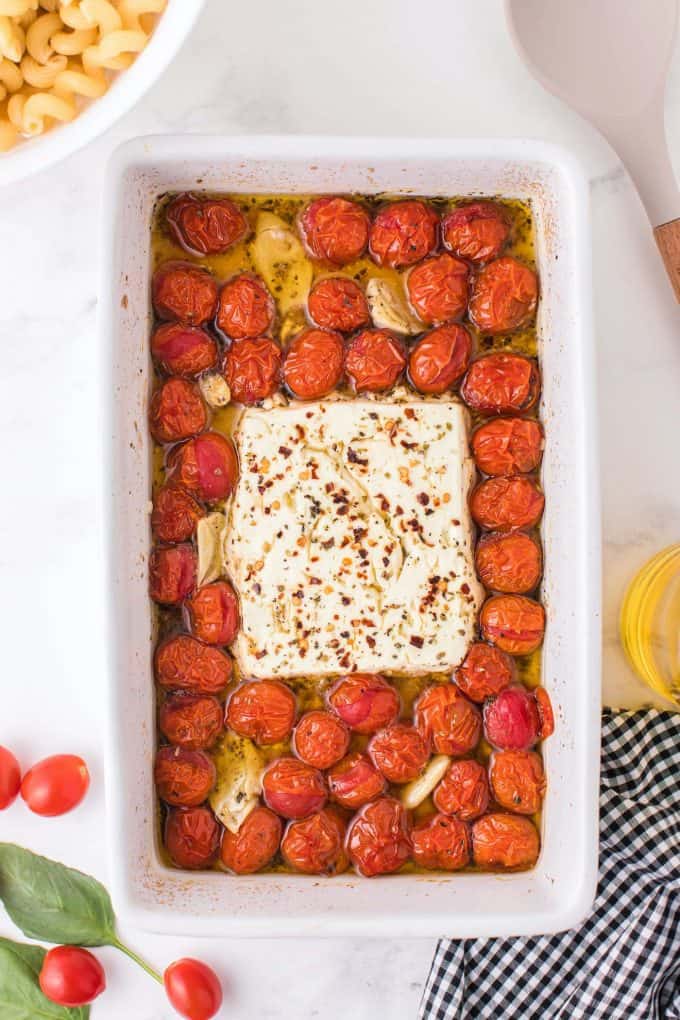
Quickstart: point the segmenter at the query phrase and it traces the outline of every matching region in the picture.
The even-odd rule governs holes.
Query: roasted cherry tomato
[[[337,874],[347,869],[348,860],[344,847],[345,825],[336,808],[327,807],[308,818],[290,823],[286,830],[281,845],[281,853],[288,866],[305,874]]]
[[[406,365],[406,359],[401,341],[391,331],[380,329],[366,329],[357,334],[350,340],[346,350],[345,361],[345,370],[353,386],[356,391],[380,392],[391,388],[396,384]]]
[[[370,320],[368,306],[363,292],[354,280],[344,277],[330,277],[321,280],[314,285],[309,295],[308,302],[309,315],[315,324],[322,328],[344,332],[350,332],[367,324]]]
[[[442,325],[422,337],[412,349],[409,356],[409,377],[413,386],[421,392],[431,394],[440,394],[451,388],[461,377],[468,367],[472,346],[471,338],[467,330],[460,324]]]
[[[489,771],[489,779],[494,798],[501,807],[513,812],[530,815],[539,812],[545,791],[546,784],[541,756],[532,751],[508,751],[495,752],[492,756]]]
[[[176,1011],[187,1020],[212,1020],[220,1010],[223,998],[221,986],[217,976],[213,970],[198,960],[185,958],[177,961],[169,966],[164,973],[164,984],[168,1000]]]
[[[536,700],[540,719],[540,739],[545,741],[554,731],[554,715],[550,699],[546,690],[541,687],[536,687],[533,692]]]
[[[381,209],[374,220],[370,230],[369,249],[372,258],[377,264],[395,268],[412,265],[427,256],[436,247],[439,218],[433,209],[420,200],[406,200],[391,203]]]
[[[301,399],[317,399],[326,395],[336,388],[342,375],[344,348],[341,333],[311,328],[301,333],[292,341],[286,353],[283,371],[283,379],[293,395]]]
[[[8,808],[15,800],[20,790],[21,784],[21,773],[17,758],[6,748],[0,745],[0,811]]]
[[[199,588],[191,598],[187,600],[186,607],[191,631],[196,638],[212,645],[228,645],[234,640],[240,625],[240,616],[238,599],[231,585],[225,581],[216,581]]]
[[[542,571],[542,554],[540,546],[534,538],[522,532],[513,532],[506,534],[489,534],[482,536],[477,546],[475,557],[477,574],[486,588],[503,593],[524,593],[532,591],[538,584]]]
[[[211,319],[214,315],[217,305],[217,283],[208,271],[190,263],[174,261],[165,263],[155,272],[152,283],[152,294],[154,309],[161,319],[177,320],[185,324],[199,326]]]
[[[235,339],[255,338],[267,333],[273,324],[275,313],[275,305],[271,295],[260,278],[250,273],[243,273],[226,283],[220,293],[216,322],[219,329],[230,338]]]
[[[225,377],[230,387],[232,400],[248,405],[255,404],[271,396],[279,387],[282,355],[281,349],[275,341],[267,337],[234,341],[225,356]]]
[[[354,673],[340,679],[333,688],[329,696],[330,707],[353,731],[363,734],[371,734],[388,725],[397,718],[400,707],[400,700],[397,691],[382,676],[375,674]]]
[[[171,806],[194,807],[205,801],[213,788],[216,778],[216,770],[212,759],[202,751],[191,751],[179,747],[165,746],[159,749],[156,755],[154,771],[154,777],[159,797]]]
[[[282,823],[278,816],[266,807],[257,805],[247,816],[236,833],[225,830],[222,841],[221,852],[222,863],[231,871],[239,875],[255,873],[265,867],[272,859],[278,850],[282,833]]]
[[[79,756],[62,754],[51,756],[42,760],[32,767],[24,776],[21,783],[21,796],[31,811],[41,816],[52,817],[63,815],[78,806],[84,798],[89,787],[90,778],[86,763]]]
[[[464,821],[471,821],[481,816],[487,810],[489,799],[489,788],[486,770],[479,762],[473,759],[464,759],[452,762],[443,778],[434,791],[433,800],[437,809],[447,815],[454,815]]]
[[[465,313],[468,297],[468,267],[464,262],[447,253],[443,253],[424,260],[409,272],[406,283],[406,287],[410,303],[420,319],[427,324],[444,323],[460,318]]]
[[[395,723],[375,733],[368,746],[368,753],[374,765],[379,769],[390,783],[404,783],[416,778],[422,771],[430,756],[429,743],[416,727],[402,723]]]
[[[534,420],[515,418],[499,418],[486,423],[476,430],[472,437],[472,448],[477,467],[488,476],[503,476],[533,472],[541,462],[543,444],[543,430],[540,424]]]
[[[350,741],[350,734],[346,726],[337,716],[325,711],[316,710],[305,713],[298,722],[293,735],[293,750],[302,760],[316,768],[324,770],[337,763],[347,752]]]
[[[489,263],[479,271],[474,280],[469,306],[469,316],[482,333],[499,334],[517,330],[529,325],[533,319],[538,299],[538,280],[534,271],[512,257],[506,256]]]
[[[171,443],[180,441],[197,435],[205,429],[208,419],[207,412],[197,385],[183,378],[174,377],[164,381],[152,396],[149,411],[149,426],[152,436],[160,443]]]
[[[542,644],[545,627],[545,612],[541,604],[523,595],[497,595],[490,598],[484,603],[480,615],[480,628],[482,637],[512,655],[526,655],[537,649]]]
[[[50,949],[44,957],[39,976],[39,985],[44,996],[51,1001],[65,1007],[75,1008],[89,1004],[106,989],[106,977],[103,967],[94,955],[86,950],[76,946],[64,945]]]
[[[191,750],[207,749],[213,745],[223,728],[223,711],[220,702],[214,696],[177,693],[167,697],[160,707],[159,716],[159,729],[170,743]]]
[[[215,199],[199,198],[189,193],[179,194],[166,208],[166,219],[171,232],[181,246],[191,253],[202,255],[213,255],[225,253],[231,246],[244,239],[249,230],[248,222],[244,214],[233,201],[227,198]]]
[[[357,203],[341,197],[325,197],[314,200],[304,211],[300,219],[300,229],[305,244],[309,252],[313,257],[338,266],[342,266],[359,258],[363,253],[368,243],[370,222],[367,212]]]
[[[532,867],[537,862],[539,851],[539,835],[530,819],[519,816],[499,812],[486,815],[474,823],[472,827],[473,862],[479,867],[526,868]]]
[[[473,409],[483,414],[500,414],[527,411],[536,404],[540,391],[540,378],[537,366],[534,361],[521,355],[503,352],[486,355],[473,362],[468,371],[461,388],[461,395],[466,403]]]
[[[347,847],[351,861],[360,874],[366,877],[395,872],[408,860],[411,854],[411,843],[406,812],[398,800],[388,797],[382,797],[364,807],[360,813],[356,815],[349,828],[347,840]]]
[[[499,255],[506,243],[510,232],[510,224],[505,210],[494,202],[480,201],[456,207],[442,219],[442,241],[444,246],[460,257],[476,263],[485,262]]]
[[[486,530],[504,532],[516,529],[533,527],[539,521],[544,509],[544,496],[536,481],[532,477],[519,475],[506,477],[492,477],[485,480],[475,488],[470,497],[470,509],[473,518],[478,525]]]
[[[281,682],[272,680],[244,681],[232,694],[228,703],[226,717],[227,725],[242,736],[247,737],[260,745],[275,744],[288,739],[292,731],[296,714],[296,700],[291,690]]]
[[[470,648],[464,661],[455,671],[455,682],[467,697],[476,702],[481,703],[488,697],[495,695],[512,683],[515,677],[515,667],[513,661],[508,655],[492,645],[477,641]]]
[[[187,442],[172,452],[168,463],[169,473],[173,480],[195,494],[198,498],[207,502],[221,501],[228,497],[237,483],[239,472],[237,455],[232,441],[216,432],[208,431]]]
[[[153,533],[162,543],[178,543],[185,542],[193,536],[198,522],[204,515],[202,507],[186,489],[172,483],[161,486],[154,497],[151,521]]]
[[[157,648],[154,661],[156,681],[164,690],[182,690],[194,693],[219,694],[230,682],[232,671],[232,663],[230,657],[220,649],[210,647],[187,635],[182,634],[165,641]]]
[[[412,854],[414,863],[427,869],[450,871],[458,870],[469,864],[471,852],[470,836],[466,824],[458,818],[437,813],[423,820],[411,830]]]
[[[193,377],[217,365],[218,350],[216,341],[201,328],[178,322],[169,322],[158,327],[154,332],[151,339],[151,350],[153,358],[166,373],[177,376]]]
[[[331,799],[344,807],[354,811],[384,793],[387,785],[386,779],[365,754],[358,752],[353,752],[328,770],[327,778]]]
[[[486,704],[484,710],[484,732],[488,743],[500,750],[527,750],[535,745],[540,735],[540,719],[536,700],[533,694],[521,685],[514,685],[501,692],[496,698]]]
[[[174,864],[178,867],[191,870],[205,868],[213,864],[218,855],[221,828],[211,810],[205,807],[172,809],[168,811],[165,827],[165,847]]]
[[[196,553],[190,543],[154,548],[149,559],[149,587],[150,597],[156,602],[168,605],[178,605],[194,590],[196,582],[197,564]]]
[[[452,682],[432,686],[425,690],[416,703],[414,709],[414,718],[415,724],[426,741],[433,746],[436,752],[453,756],[459,756],[467,754],[475,748],[481,736],[481,717],[479,711],[461,692]]]
[[[320,771],[295,758],[290,757],[277,759],[265,771],[262,779],[263,795],[266,803],[273,811],[287,819],[303,819],[322,809],[327,799],[327,794],[323,776]]]

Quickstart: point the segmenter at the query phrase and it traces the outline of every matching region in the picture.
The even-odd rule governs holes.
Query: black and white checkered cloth
[[[421,1020],[655,1020],[680,1020],[680,714],[650,710],[620,713],[605,710],[603,717],[599,885],[593,909],[586,921],[576,929],[555,936],[439,941],[420,1007]]]

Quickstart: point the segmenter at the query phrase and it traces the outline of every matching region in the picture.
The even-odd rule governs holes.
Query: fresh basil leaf
[[[110,944],[115,941],[114,914],[109,894],[103,886],[93,878],[13,844],[0,843],[0,897],[11,919],[29,937],[54,943],[93,946]]]
[[[6,949],[14,954],[31,968],[37,978],[38,977],[47,951],[41,946],[15,942],[9,939],[0,936],[0,948]]]
[[[45,950],[41,948],[13,942],[6,939],[0,939],[0,1015],[3,1020],[89,1020],[90,1012],[89,1006],[74,1008],[68,1008],[52,1002],[43,995],[38,983],[38,976]]]

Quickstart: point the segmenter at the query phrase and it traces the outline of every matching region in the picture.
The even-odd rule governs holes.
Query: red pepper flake
[[[278,449],[279,454],[286,458],[292,455],[292,450],[285,446],[281,445]]]
[[[255,658],[259,660],[260,660],[265,657],[267,653],[266,650],[262,650],[255,653]]]
[[[404,410],[404,414],[406,418],[410,419],[414,419],[416,417],[416,413],[414,409],[410,408],[405,408]]]
[[[428,494],[424,492],[420,492],[417,497],[418,502],[423,506],[427,506],[430,502],[430,498]]]
[[[417,635],[412,635],[410,638],[410,644],[415,647],[419,648],[423,648],[424,640],[421,636]]]
[[[467,583],[463,583],[460,589],[463,594],[468,595],[470,592],[470,588],[468,584]]]

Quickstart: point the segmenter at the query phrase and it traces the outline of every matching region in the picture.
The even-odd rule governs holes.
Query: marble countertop
[[[53,169],[0,191],[0,352],[0,425],[4,487],[0,513],[3,639],[3,701],[0,741],[15,749],[25,766],[51,752],[81,752],[91,765],[94,786],[83,808],[59,821],[40,820],[17,805],[0,819],[0,834],[106,878],[102,746],[105,719],[102,431],[102,367],[95,323],[101,190],[105,163],[119,141],[153,132],[394,134],[448,136],[527,136],[559,142],[577,153],[591,179],[604,539],[604,699],[609,704],[639,705],[653,698],[631,673],[617,643],[617,614],[625,583],[651,554],[680,537],[677,406],[680,389],[680,314],[667,283],[638,197],[615,155],[593,129],[538,87],[517,59],[506,32],[500,0],[430,0],[426,10],[404,0],[345,0],[342,8],[309,0],[255,0],[238,5],[211,0],[186,48],[143,101],[100,140]],[[123,932],[159,968],[181,955],[197,955],[214,964],[229,983],[223,1016],[239,1020],[282,1017],[371,1020],[378,1014],[396,1020],[414,1017],[434,947],[434,941],[302,940],[185,940]],[[174,1015],[150,980],[111,951],[102,951],[111,987],[93,1011],[94,1020],[169,1020]],[[667,122],[672,150],[680,173],[680,55],[676,54],[668,92]],[[9,933],[12,925],[0,916],[0,932]]]

